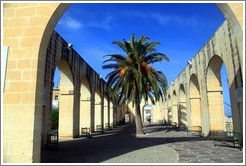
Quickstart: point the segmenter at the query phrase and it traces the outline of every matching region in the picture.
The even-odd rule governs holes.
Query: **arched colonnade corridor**
[[[112,101],[104,91],[106,83],[77,53],[72,48],[68,48],[68,44],[58,33],[54,32],[51,37],[50,43],[48,48],[47,55],[45,78],[45,84],[44,88],[48,89],[48,93],[45,97],[47,100],[51,98],[53,91],[53,83],[55,71],[55,68],[58,67],[60,74],[60,82],[58,87],[59,91],[59,126],[58,130],[59,138],[64,139],[71,139],[80,136],[83,128],[89,128],[91,133],[97,131],[97,126],[104,130],[105,127],[113,126],[113,110],[111,109],[113,105]],[[47,125],[43,127],[43,143],[46,143],[46,135],[51,132],[50,121],[51,100],[49,100],[49,104],[46,103],[44,109],[45,114],[44,119],[45,119],[44,124]]]

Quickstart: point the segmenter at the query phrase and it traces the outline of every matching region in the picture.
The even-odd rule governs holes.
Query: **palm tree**
[[[118,99],[118,102],[124,104],[129,104],[131,101],[135,107],[135,114],[136,134],[144,134],[142,121],[141,119],[141,115],[140,102],[144,99],[146,103],[150,99],[153,104],[161,98],[163,99],[167,86],[167,80],[165,76],[161,71],[157,71],[152,68],[151,64],[164,60],[169,61],[168,57],[164,54],[156,52],[157,51],[153,48],[161,43],[157,42],[151,42],[149,38],[145,36],[141,36],[138,40],[135,39],[135,35],[132,33],[130,41],[125,41],[123,38],[123,42],[117,41],[113,41],[113,43],[120,47],[126,54],[126,55],[117,54],[107,55],[108,59],[102,63],[109,63],[104,65],[103,64],[103,69],[114,69],[106,76],[107,82],[107,86],[106,90],[113,98]]]

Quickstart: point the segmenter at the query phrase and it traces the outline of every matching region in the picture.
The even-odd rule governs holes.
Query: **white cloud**
[[[147,13],[132,11],[130,11],[123,14],[127,16],[130,18],[132,18],[133,17],[142,19],[147,20],[151,19],[157,21],[160,25],[165,26],[169,25],[170,24],[174,24],[178,26],[184,27],[188,27],[197,26],[198,24],[198,19],[193,17],[187,17],[176,15],[165,15],[160,13],[156,13],[156,12],[151,13],[145,12]]]
[[[78,29],[82,27],[82,24],[78,21],[69,16],[64,16],[58,23],[58,25],[60,25],[64,27],[69,28],[72,30]]]
[[[111,30],[111,28],[110,24],[112,20],[112,18],[113,17],[110,16],[106,17],[102,19],[94,19],[90,20],[86,26],[91,27],[99,28],[102,29],[107,30]]]
[[[62,18],[58,23],[58,25],[62,26],[66,28],[70,28],[70,30],[76,30],[76,29],[88,27],[89,28],[97,28],[107,30],[111,30],[111,26],[110,25],[112,18],[111,16],[106,17],[102,19],[97,19],[99,18],[94,19],[82,18],[84,19],[80,18],[78,20],[78,17],[75,19],[71,17],[66,15],[67,16],[62,17]]]
[[[165,26],[169,24],[174,24],[178,26],[185,27],[192,27],[197,25],[198,21],[196,18],[192,17],[193,18],[189,17],[185,17],[172,15],[164,15],[157,13],[153,13],[151,16],[151,18],[157,20],[160,25]]]
[[[165,26],[166,25],[171,21],[174,19],[169,16],[165,16],[157,13],[152,13],[154,14],[150,15],[151,18],[157,20],[157,22],[161,25]]]

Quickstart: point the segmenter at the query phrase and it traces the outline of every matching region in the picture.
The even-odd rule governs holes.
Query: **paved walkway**
[[[126,126],[120,126],[111,130],[107,131],[103,134],[95,135],[91,138],[79,138],[72,140],[64,140],[59,142],[59,149],[57,150],[53,147],[43,149],[42,152],[41,162],[44,163],[243,163],[243,150],[241,151],[235,148],[218,146],[214,147],[213,141],[204,139],[198,136],[188,135],[182,131],[176,131],[164,126],[150,126],[145,128],[146,135],[135,137],[135,127],[131,125]]]

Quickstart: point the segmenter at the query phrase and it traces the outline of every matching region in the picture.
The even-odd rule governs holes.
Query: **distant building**
[[[59,109],[59,105],[60,93],[60,89],[58,88],[53,88],[52,104],[52,109],[57,109],[58,110]]]
[[[227,131],[232,132],[233,130],[233,123],[232,116],[225,116],[225,131]]]

